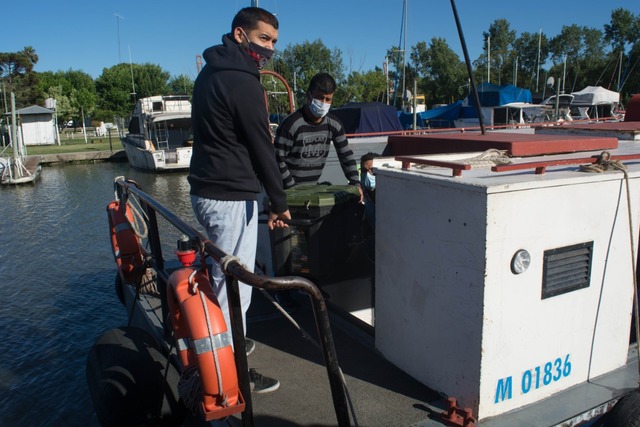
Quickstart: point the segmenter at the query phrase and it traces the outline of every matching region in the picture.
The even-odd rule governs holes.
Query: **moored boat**
[[[8,184],[12,185],[17,184],[34,183],[40,176],[42,169],[38,158],[28,158],[26,154],[26,146],[21,134],[18,132],[18,128],[15,111],[15,95],[12,91],[11,96],[11,135],[12,157],[0,157],[0,184]]]
[[[246,357],[242,351],[233,356],[246,408],[225,422],[266,425],[298,424],[543,426],[572,425],[598,418],[616,425],[628,413],[637,413],[638,355],[631,319],[635,308],[635,261],[637,253],[638,207],[634,201],[640,196],[640,154],[634,143],[610,137],[553,136],[518,133],[417,135],[389,137],[390,157],[376,159],[376,216],[374,265],[369,273],[313,283],[314,268],[290,270],[305,277],[268,277],[251,274],[208,243],[206,239],[130,183],[119,179],[117,187],[126,190],[120,200],[140,198],[145,214],[135,215],[139,233],[148,228],[149,254],[134,245],[133,266],[120,262],[115,287],[129,314],[129,329],[110,330],[92,349],[89,361],[90,387],[99,416],[118,413],[131,399],[125,398],[114,408],[94,393],[100,381],[113,381],[108,373],[123,368],[138,375],[134,396],[153,394],[151,390],[166,390],[163,414],[180,426],[188,413],[178,387],[187,370],[174,345],[174,317],[167,301],[173,294],[173,271],[185,269],[200,270],[208,262],[232,263],[226,273],[263,290],[294,289],[300,306],[293,315],[299,327],[314,329],[314,313],[328,313],[328,318],[316,320],[320,330],[323,358],[295,328],[289,328],[278,311],[256,302],[248,319],[250,336],[259,344],[251,362],[274,370],[284,386],[269,396],[253,395],[242,383]],[[173,259],[164,260],[155,214],[165,218],[187,237]],[[321,218],[306,220],[314,230],[297,234],[290,250],[299,259],[309,247],[323,243]],[[242,332],[230,325],[235,348],[243,348]],[[106,362],[103,354],[135,354],[141,350],[144,357],[119,357]],[[188,265],[178,262],[181,252],[196,248]],[[204,423],[207,412],[196,408],[194,417]],[[326,362],[328,383],[317,369]],[[335,256],[316,247],[315,256]],[[136,414],[154,409],[135,405]],[[306,258],[310,266],[327,264]],[[313,309],[301,295],[310,295]],[[307,408],[309,399],[314,399],[314,409]],[[154,385],[166,378],[163,389]],[[201,259],[204,242],[207,261]],[[334,211],[323,202],[323,211]],[[303,222],[293,225],[304,231]]]
[[[179,171],[188,170],[192,152],[191,105],[188,95],[166,95],[148,97],[138,100],[132,115],[127,134],[121,138],[130,165],[138,169],[152,172]]]

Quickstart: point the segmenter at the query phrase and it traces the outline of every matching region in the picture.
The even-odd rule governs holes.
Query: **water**
[[[113,198],[113,177],[124,175],[139,182],[142,188],[174,212],[193,224],[185,173],[162,175],[147,174],[130,169],[128,164],[99,163],[44,168],[40,181],[34,185],[0,187],[0,329],[0,426],[99,426],[89,395],[85,375],[85,362],[89,349],[101,333],[114,327],[127,324],[127,317],[114,292],[115,266],[109,240],[106,206]],[[175,241],[177,235],[167,240]]]

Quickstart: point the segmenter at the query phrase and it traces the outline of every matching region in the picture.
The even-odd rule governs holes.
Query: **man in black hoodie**
[[[222,36],[222,44],[207,48],[203,54],[206,64],[196,79],[192,102],[192,122],[194,141],[189,177],[191,201],[196,218],[205,229],[211,241],[226,253],[238,257],[248,270],[253,271],[256,253],[258,216],[257,197],[263,186],[272,204],[268,220],[268,228],[287,227],[283,220],[291,219],[269,129],[264,90],[260,82],[259,71],[271,57],[278,35],[278,21],[272,14],[260,8],[251,7],[239,10],[232,23],[231,33]],[[217,263],[213,265],[213,286],[228,325],[230,324],[224,275]],[[251,369],[250,375],[253,392],[270,392],[280,387],[277,380],[263,376]],[[251,302],[252,286],[240,283],[243,326],[246,331],[246,312]],[[253,349],[253,343],[247,339],[247,354]]]

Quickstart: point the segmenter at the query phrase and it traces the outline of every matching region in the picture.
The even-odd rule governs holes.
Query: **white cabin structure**
[[[56,143],[56,137],[54,115],[54,111],[37,105],[33,105],[22,109],[16,110],[16,114],[19,124],[19,138],[21,138],[25,145],[51,145]],[[4,115],[9,115],[9,112]]]

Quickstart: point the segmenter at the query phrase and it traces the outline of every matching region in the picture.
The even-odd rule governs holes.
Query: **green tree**
[[[73,115],[73,112],[70,99],[71,91],[71,84],[64,76],[64,72],[59,71],[57,72],[46,71],[38,74],[40,89],[46,98],[52,98],[56,100],[56,110],[58,122],[65,122],[72,119]]]
[[[16,52],[12,52],[0,53],[0,77],[6,85],[5,90],[8,92],[14,92],[16,96],[16,104],[17,108],[22,108],[43,101],[43,95],[38,84],[38,76],[33,70],[34,65],[38,62],[38,56],[32,46],[27,46],[22,51]]]
[[[411,62],[411,50],[405,53],[401,48],[395,46],[387,50],[387,55],[390,84],[390,97],[392,102],[396,107],[401,108],[406,99],[405,95],[407,90],[413,91],[413,81],[419,78],[418,72],[415,65]]]
[[[344,67],[342,61],[342,52],[338,49],[331,50],[325,46],[323,42],[319,39],[313,42],[306,41],[300,44],[293,45],[289,45],[273,60],[273,69],[284,77],[296,90],[295,96],[297,105],[302,105],[311,79],[316,74],[320,72],[326,72],[332,75],[340,87],[344,79]]]
[[[539,91],[541,87],[545,84],[541,71],[543,71],[542,67],[548,58],[549,52],[548,45],[549,41],[545,33],[535,33],[523,32],[515,41],[513,45],[514,51],[514,56],[517,57],[517,81],[515,85],[519,87],[526,87],[533,91]]]
[[[92,77],[83,71],[75,70],[70,70],[66,71],[48,72],[38,73],[39,81],[39,88],[45,97],[55,98],[58,117],[59,121],[65,121],[72,120],[76,123],[82,123],[82,118],[93,117],[95,111],[97,99],[95,83]]]
[[[550,52],[553,65],[549,71],[549,75],[553,76],[557,79],[564,77],[565,81],[560,84],[566,93],[579,90],[586,86],[595,84],[599,81],[597,74],[601,73],[604,65],[604,55],[602,41],[602,31],[591,28],[574,25],[564,26],[559,34],[550,40]]]
[[[626,52],[626,46],[636,44],[640,36],[640,18],[628,10],[619,8],[612,11],[609,24],[604,24],[604,41],[609,44],[614,52]]]
[[[172,94],[186,94],[191,95],[193,91],[194,81],[188,75],[183,74],[171,78],[168,83],[169,93]]]
[[[449,103],[464,95],[464,88],[468,80],[468,76],[465,65],[454,51],[450,48],[445,39],[434,37],[427,48],[426,42],[419,42],[412,48],[411,59],[422,79],[419,88],[426,96],[428,106],[437,103]]]
[[[169,73],[162,70],[158,65],[148,64],[126,64],[122,63],[103,70],[103,72],[95,81],[98,98],[97,107],[101,116],[108,115],[123,117],[128,117],[131,113],[137,99],[151,96],[168,94],[169,90],[168,85]]]
[[[292,107],[289,101],[289,91],[292,91],[291,87],[287,88],[282,80],[270,74],[261,74],[261,82],[265,90],[267,98],[268,110],[270,114],[276,115],[281,117],[290,114],[292,108],[295,108],[295,105]],[[287,80],[287,85],[290,85]]]
[[[617,57],[616,62],[620,65],[617,67],[621,78],[618,89],[620,92],[627,81],[632,85],[636,87],[639,80],[637,72],[632,74],[632,69],[633,65],[632,58],[636,58],[634,64],[638,64],[638,45],[640,41],[640,16],[636,15],[625,9],[618,8],[612,11],[609,25],[605,23],[604,30],[604,42],[609,44],[613,54]],[[627,91],[627,93],[635,93],[636,91]]]
[[[340,86],[338,90],[341,99],[343,99],[347,102],[373,102],[375,101],[382,102],[386,101],[385,89],[386,85],[386,78],[379,66],[374,68],[376,69],[365,72],[352,71],[347,78],[346,83]]]
[[[92,116],[96,107],[97,96],[96,93],[95,83],[91,76],[81,71],[70,70],[64,73],[65,79],[70,82],[72,90],[69,97],[71,105],[74,122],[79,123],[88,116]]]
[[[491,71],[490,75],[491,81],[499,85],[509,83],[512,81],[514,59],[513,50],[513,46],[516,39],[516,31],[510,29],[510,24],[506,19],[502,18],[494,21],[490,26],[487,32],[483,32],[485,47],[484,61],[486,70],[487,65]]]

